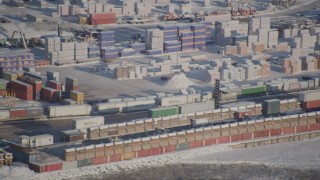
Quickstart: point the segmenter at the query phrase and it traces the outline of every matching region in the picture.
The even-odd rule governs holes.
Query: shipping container
[[[74,90],[70,92],[70,98],[75,101],[78,102],[83,103],[84,101],[84,93],[76,90]]]
[[[92,117],[88,117],[76,119],[73,119],[73,128],[76,129],[80,129],[92,127],[100,126],[104,125],[104,117],[102,116],[96,116]]]
[[[264,100],[262,104],[262,111],[264,116],[275,115],[280,113],[280,100],[278,99],[271,99],[269,100]]]
[[[309,101],[313,101],[320,100],[320,91],[318,90],[313,90],[315,91],[310,91],[304,92],[299,94],[299,101],[305,102]]]
[[[6,120],[10,119],[10,114],[9,110],[0,110],[0,120]]]
[[[301,102],[301,108],[306,109],[313,109],[320,108],[320,99],[318,100],[303,102]]]
[[[159,117],[163,117],[168,116],[175,115],[179,114],[179,107],[173,106],[169,107],[165,107],[150,109],[149,112],[149,117],[155,118]]]
[[[92,108],[90,105],[84,104],[82,105],[68,105],[52,106],[48,106],[48,117],[55,117],[72,116],[86,116],[91,114]]]
[[[77,167],[83,167],[92,165],[91,159],[85,159],[83,160],[78,160],[77,163]]]
[[[188,99],[187,95],[182,95],[178,96],[164,97],[160,98],[160,105],[163,106],[168,106],[181,105],[186,104],[188,103]]]
[[[30,107],[32,108],[27,108],[27,116],[30,117],[37,117],[42,116],[44,115],[43,110],[43,108],[41,107]]]
[[[193,127],[197,127],[202,126],[209,123],[208,119],[206,118],[201,118],[199,119],[191,119],[191,123]]]
[[[10,109],[10,118],[16,118],[23,117],[27,117],[27,110],[23,108],[19,108],[21,109]]]
[[[73,169],[77,168],[77,161],[63,161],[62,166],[62,170]]]
[[[259,86],[255,87],[250,87],[242,88],[242,95],[245,96],[260,95],[266,94],[266,86]]]
[[[245,110],[239,110],[234,112],[234,118],[238,120],[241,120],[242,119],[251,117],[252,113],[252,110],[248,109],[243,109]]]
[[[183,143],[181,144],[177,144],[176,147],[176,151],[184,150],[188,149],[188,144],[187,143]]]
[[[177,106],[179,107],[179,113],[181,114],[185,114],[198,112],[202,112],[212,110],[215,108],[214,103],[213,101],[208,101],[206,102],[196,103],[181,105]]]

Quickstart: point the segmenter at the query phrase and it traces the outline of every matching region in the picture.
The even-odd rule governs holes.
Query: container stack
[[[163,31],[164,35],[164,41],[173,41],[178,40],[178,35],[177,26],[173,24],[171,25],[172,24],[167,24],[165,25],[158,25],[158,28]]]
[[[84,93],[76,90],[72,91],[70,93],[70,98],[78,103],[81,103],[81,105],[84,101]]]
[[[320,108],[320,91],[310,91],[302,93],[299,95],[299,99],[301,102],[301,107],[305,109],[313,109]]]
[[[262,106],[263,115],[266,116],[278,115],[280,112],[280,100],[278,99],[269,99],[271,100],[267,100],[263,101]]]
[[[129,48],[131,48],[135,50],[137,54],[138,53],[143,53],[145,50],[145,43],[132,43],[134,44],[129,44]]]
[[[48,87],[53,88],[51,89],[56,89],[57,90],[62,91],[62,83],[54,80],[50,80],[48,83]]]
[[[98,46],[94,45],[89,45],[88,48],[88,58],[91,59],[96,59],[100,58],[100,48]]]
[[[22,76],[24,77],[20,77],[19,80],[30,85],[32,85],[33,89],[33,99],[37,101],[39,101],[41,96],[42,82],[42,81],[34,79],[35,78],[26,77],[28,76]]]
[[[161,49],[161,53],[162,53],[164,37],[164,32],[162,30],[156,29],[149,29],[145,31],[146,36],[145,41],[146,49],[149,50],[157,50]]]
[[[98,42],[99,42],[98,44],[100,48],[101,49],[110,47],[114,47],[115,43],[115,32],[113,31],[103,31],[98,33]]]
[[[75,54],[75,46],[73,42],[63,42],[65,43],[61,43],[61,51],[58,52],[58,60],[56,62],[60,64],[69,64],[74,62]]]
[[[212,37],[212,33],[211,24],[212,26],[211,22],[206,21],[201,23],[205,25],[206,33],[206,38],[209,39]]]
[[[195,32],[194,33],[194,41],[193,48],[196,49],[200,49],[205,47],[206,39],[206,29],[205,25],[199,24],[195,24],[197,25],[191,25],[191,31]]]
[[[6,80],[10,81],[17,80],[18,76],[18,75],[12,72],[4,72],[3,74],[2,72],[2,77]]]
[[[194,33],[190,31],[186,32],[188,31],[184,32],[183,31],[180,35],[181,46],[181,50],[182,52],[187,51],[193,50],[193,49]]]
[[[272,48],[273,46],[278,45],[278,42],[279,34],[278,30],[272,30],[268,32],[268,48]]]
[[[11,81],[11,85],[10,83],[11,89],[17,98],[27,101],[32,101],[33,99],[33,87],[30,85],[20,81],[17,80]]]
[[[1,50],[0,55],[0,73],[1,73],[9,71],[22,70],[22,67],[25,66],[34,67],[34,54],[25,52],[26,51]]]
[[[75,60],[78,62],[83,62],[87,60],[88,58],[88,44],[85,42],[78,42],[74,44],[75,46]]]
[[[110,24],[116,23],[116,17],[115,13],[104,13],[102,14],[90,14],[91,25]]]
[[[60,37],[47,37],[45,40],[45,49],[47,52],[51,52],[60,51],[61,49],[61,41]]]
[[[166,53],[170,53],[179,52],[181,49],[181,42],[179,41],[165,41],[164,44],[164,52]]]
[[[67,95],[68,98],[70,94],[70,91],[77,90],[79,90],[79,80],[72,77],[66,77],[65,82],[66,80],[65,91]]]
[[[43,87],[42,94],[42,100],[48,102],[52,102],[52,103],[56,102],[60,102],[61,100],[61,91],[54,89],[53,89],[49,87],[45,87],[44,89]]]
[[[48,71],[46,72],[47,80],[49,80],[59,81],[59,72]]]
[[[119,53],[117,48],[113,47],[108,47],[110,48],[101,48],[101,53],[100,55],[102,59],[112,59],[117,58],[119,57]]]

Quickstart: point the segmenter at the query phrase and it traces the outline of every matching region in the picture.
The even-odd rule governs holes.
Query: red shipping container
[[[242,136],[243,140],[247,140],[252,139],[252,133],[246,133],[242,134]]]
[[[211,138],[209,139],[205,139],[205,146],[207,146],[212,145],[217,143],[217,139],[215,138]]]
[[[176,145],[172,145],[164,147],[165,149],[165,153],[174,152],[176,151]]]
[[[225,136],[217,138],[217,144],[222,144],[231,142],[230,141],[230,136]]]
[[[25,109],[10,109],[10,118],[25,117],[27,116],[27,110]]]
[[[97,158],[93,158],[91,159],[92,165],[95,165],[104,164],[108,162],[108,157],[95,157]]]
[[[48,165],[46,167],[46,172],[57,171],[58,170],[62,170],[62,163],[56,163],[58,164],[54,164]]]
[[[250,116],[252,116],[252,110],[246,109],[245,110],[241,110],[234,112],[234,118],[237,119],[242,119],[245,115]]]
[[[162,154],[163,153],[163,149],[161,148],[154,148],[150,150],[150,155],[155,155]]]
[[[51,89],[62,90],[62,83],[57,81],[51,80],[48,82],[48,87],[53,88]]]
[[[41,173],[46,172],[46,167],[47,166],[38,164],[30,163],[29,162],[28,166],[30,169],[38,173]]]
[[[303,109],[307,109],[320,108],[320,100],[314,100],[316,101],[301,102],[301,106]]]
[[[260,131],[254,132],[254,138],[267,137],[269,136],[269,131],[267,130],[262,130],[264,131]]]
[[[236,135],[232,135],[231,138],[231,142],[234,142],[243,140],[243,138],[242,134],[238,134]]]
[[[270,132],[270,136],[276,136],[281,135],[281,129],[273,129],[269,130]]]
[[[150,156],[150,150],[141,150],[137,152],[137,157],[140,158],[138,157],[143,157]]]
[[[92,14],[90,15],[91,25],[107,24],[111,24],[116,23],[116,17],[115,13],[105,13],[103,14]]]
[[[308,125],[305,125],[301,126],[297,126],[296,129],[297,134],[298,133],[307,132],[308,130]]]
[[[114,162],[121,161],[121,155],[110,155],[109,158],[108,162]]]
[[[200,141],[189,142],[188,144],[188,146],[190,149],[193,148],[202,147],[203,145],[203,141],[202,140]]]
[[[47,102],[59,102],[61,100],[60,91],[58,90],[46,87],[47,88],[43,88],[42,93],[42,100],[46,101]]]
[[[10,85],[13,92],[17,98],[28,101],[32,101],[33,99],[33,87],[30,85],[26,83],[16,80],[15,81],[11,81]]]
[[[313,131],[320,130],[320,124],[309,124],[308,127],[308,131]]]
[[[282,128],[282,134],[291,134],[295,133],[295,127],[285,127],[287,128]]]

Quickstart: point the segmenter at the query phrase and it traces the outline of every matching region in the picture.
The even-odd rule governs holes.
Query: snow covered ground
[[[38,180],[53,179],[51,180],[89,176],[97,176],[103,174],[113,174],[129,172],[145,168],[152,167],[154,168],[166,165],[179,164],[181,163],[186,164],[240,164],[244,163],[270,165],[284,167],[292,167],[315,168],[320,170],[320,138],[308,140],[264,146],[246,149],[233,149],[224,144],[222,145],[216,145],[195,149],[149,157],[136,159],[132,160],[100,165],[67,170],[50,172],[48,173],[35,174],[31,171],[24,168],[15,168],[11,169],[4,167],[0,169],[0,179],[40,179]]]

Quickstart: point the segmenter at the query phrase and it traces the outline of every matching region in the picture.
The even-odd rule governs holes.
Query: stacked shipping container
[[[12,81],[11,81],[10,85],[13,92],[17,98],[28,101],[32,101],[33,99],[33,87],[30,85],[20,81],[16,80]]]

